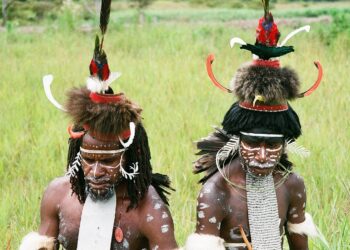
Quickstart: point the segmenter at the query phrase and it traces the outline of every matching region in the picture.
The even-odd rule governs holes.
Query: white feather
[[[247,43],[242,39],[238,37],[235,37],[231,39],[230,42],[230,47],[233,48],[236,43],[242,45],[246,45]]]
[[[44,235],[40,235],[36,232],[32,232],[28,234],[23,238],[23,239],[20,246],[19,245],[19,250],[35,250],[42,249],[53,250],[54,248],[54,244],[55,240],[53,237],[49,237]]]
[[[51,89],[50,87],[53,80],[53,75],[45,75],[43,78],[43,83],[44,89],[46,96],[51,103],[57,108],[65,112],[67,112],[67,110],[63,108],[63,106],[56,101],[52,94]]]
[[[224,241],[222,238],[213,235],[203,234],[192,234],[187,238],[185,246],[181,249],[186,250],[225,250]]]
[[[297,144],[295,141],[289,140],[287,143],[287,151],[291,153],[294,153],[301,157],[305,158],[310,156],[311,152],[302,146]]]
[[[311,27],[309,26],[311,25],[307,25],[305,26],[304,26],[293,31],[287,35],[287,36],[278,47],[281,47],[285,45],[283,44],[286,44],[288,40],[300,32],[304,31],[309,32]]]
[[[314,223],[312,217],[309,213],[305,213],[305,219],[306,220],[301,223],[295,224],[288,222],[287,225],[288,232],[297,234],[304,235],[311,237],[316,237],[320,239],[324,245],[328,247],[329,249],[329,245],[324,236]]]
[[[88,88],[91,92],[100,93],[102,90],[102,83],[97,79],[99,78],[93,77],[88,77],[86,81],[87,86],[87,90]]]
[[[110,86],[112,82],[119,78],[121,75],[121,73],[119,72],[111,72],[108,79],[103,83],[104,87],[104,90],[107,90],[109,86]]]

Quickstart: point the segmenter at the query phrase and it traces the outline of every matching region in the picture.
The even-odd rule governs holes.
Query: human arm
[[[140,218],[142,227],[141,229],[143,233],[148,240],[149,244],[149,248],[153,250],[165,250],[176,249],[177,245],[174,234],[174,226],[172,218],[169,209],[161,199],[158,194],[152,186],[150,186],[145,198],[143,199],[142,204],[142,209]]]
[[[58,233],[58,200],[61,195],[60,187],[63,185],[60,179],[57,179],[51,182],[44,193],[41,203],[40,216],[41,220],[38,232],[32,232],[25,236],[20,246],[19,250],[35,250],[42,249],[49,250],[58,249],[58,245],[56,240]]]
[[[220,188],[216,184],[214,181],[210,180],[204,184],[198,196],[197,201],[197,214],[196,233],[201,234],[206,234],[218,236],[220,235],[220,229],[221,223],[225,217],[226,203],[227,205],[225,192]]]
[[[306,194],[305,185],[303,179],[297,174],[291,174],[286,183],[287,187],[289,191],[289,205],[287,214],[286,233],[288,241],[289,246],[291,250],[308,250],[308,239],[307,234],[302,228],[308,226],[304,223],[308,223],[307,222],[305,214],[306,202]],[[296,230],[295,228],[301,228]]]

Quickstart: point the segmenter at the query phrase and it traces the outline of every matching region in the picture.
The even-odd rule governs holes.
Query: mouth
[[[99,190],[104,190],[109,188],[110,186],[110,184],[105,182],[97,182],[89,181],[88,184],[92,189]]]

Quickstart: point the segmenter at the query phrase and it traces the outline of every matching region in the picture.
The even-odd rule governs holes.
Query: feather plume
[[[262,0],[262,2],[264,9],[264,17],[266,18],[269,12],[269,0]]]
[[[296,141],[292,140],[288,140],[290,141],[287,141],[287,151],[293,153],[294,153],[301,157],[305,158],[310,156],[310,151],[305,148],[302,146],[297,144]]]
[[[100,17],[100,27],[102,35],[104,35],[106,32],[109,20],[110,14],[111,4],[111,0],[102,0],[101,6]]]

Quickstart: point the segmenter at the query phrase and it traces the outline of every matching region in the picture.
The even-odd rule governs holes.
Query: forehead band
[[[81,147],[80,146],[80,151],[81,153],[94,154],[117,154],[125,151],[126,149],[126,148],[115,150],[93,150],[85,149]]]
[[[241,132],[243,131],[239,132],[243,135],[247,136],[258,137],[262,137],[277,138],[282,138],[285,137],[281,134],[270,134],[254,133]]]

